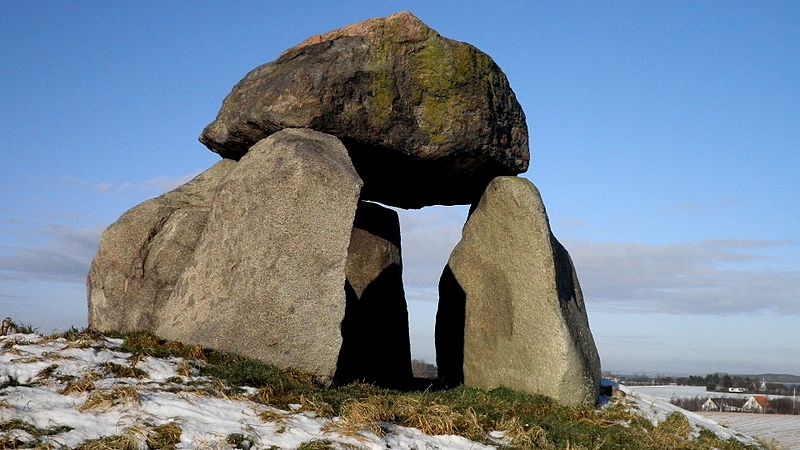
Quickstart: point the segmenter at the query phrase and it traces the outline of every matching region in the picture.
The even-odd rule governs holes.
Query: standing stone
[[[246,75],[225,99],[216,119],[200,135],[201,142],[224,157],[238,159],[258,140],[286,127],[309,128],[339,137],[347,146],[354,165],[364,181],[362,198],[404,208],[415,208],[438,204],[468,204],[475,203],[493,177],[524,172],[529,164],[528,134],[524,114],[505,75],[490,57],[471,45],[443,37],[409,13],[400,13],[384,18],[372,19],[314,37],[287,51],[275,61],[258,67]]]
[[[345,268],[354,216],[362,182],[352,165],[345,148],[336,137],[306,129],[286,129],[258,142],[230,173],[219,189],[205,229],[189,266],[183,273],[165,307],[156,334],[165,338],[237,353],[281,367],[293,367],[326,377],[334,375],[341,342],[340,326],[345,312]]]
[[[447,285],[440,300],[440,313],[437,317],[437,359],[444,374],[458,376],[458,357],[453,357],[460,349],[451,347],[463,335],[463,380],[466,385],[487,390],[503,386],[520,391],[547,395],[565,404],[592,404],[596,401],[600,375],[600,363],[588,323],[583,297],[572,262],[567,252],[551,233],[547,216],[538,190],[528,180],[514,177],[498,177],[490,183],[464,228],[462,239],[451,255],[443,280]],[[461,330],[451,324],[465,323]]]
[[[139,205],[126,212],[119,220],[107,228],[101,238],[99,250],[93,261],[87,283],[90,328],[101,331],[152,331],[157,327],[156,316],[171,294],[180,275],[188,264],[205,225],[217,187],[236,164],[233,160],[223,160],[187,183],[168,193]]]
[[[374,203],[362,202],[358,204],[350,240],[347,261],[346,309],[342,327],[343,340],[335,378],[338,383],[364,381],[387,387],[405,387],[412,378],[408,315],[402,280],[401,242],[399,220],[397,212]]]

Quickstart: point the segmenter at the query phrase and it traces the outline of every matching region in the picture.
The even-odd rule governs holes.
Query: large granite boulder
[[[503,386],[520,391],[548,395],[565,404],[593,404],[596,400],[600,377],[600,363],[588,323],[584,302],[572,262],[567,252],[552,234],[541,197],[534,185],[527,180],[515,177],[499,177],[491,182],[464,227],[462,239],[452,253],[442,278],[440,312],[437,318],[437,359],[444,377],[457,377],[462,368],[465,385],[486,389]],[[455,346],[463,341],[463,351]],[[461,360],[463,367],[453,367]]]
[[[165,338],[237,353],[283,367],[295,367],[327,378],[334,374],[342,340],[340,327],[345,311],[345,271],[351,232],[362,181],[353,167],[344,146],[333,136],[306,129],[286,129],[258,142],[228,175],[219,188],[204,231],[189,265],[184,271],[164,308],[156,334]]]
[[[340,383],[359,381],[371,382],[386,387],[406,387],[412,378],[407,304],[405,299],[403,286],[400,230],[398,214],[394,211],[374,203],[361,201],[358,205],[349,244],[346,268],[346,309],[341,331],[343,340],[335,379]]]
[[[233,160],[223,160],[189,182],[170,192],[132,208],[103,232],[98,253],[93,261],[87,281],[89,316],[89,327],[101,331],[154,331],[157,314],[171,294],[180,274],[189,262],[205,225],[217,187],[236,164]]]
[[[312,38],[287,51],[275,61],[258,67],[245,76],[225,99],[216,119],[203,132],[199,140],[225,158],[240,159],[254,143],[286,127],[305,127],[338,136],[348,149],[353,163],[364,182],[362,198],[404,208],[415,208],[438,204],[471,204],[479,198],[488,182],[496,176],[517,174],[526,170],[529,162],[528,137],[525,118],[506,77],[490,57],[471,45],[444,38],[408,12],[370,20]]]

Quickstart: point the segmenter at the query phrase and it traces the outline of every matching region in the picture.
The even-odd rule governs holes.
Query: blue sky
[[[365,19],[408,9],[445,36],[471,43],[491,55],[507,75],[527,115],[531,138],[532,167],[525,175],[541,189],[554,231],[575,259],[604,369],[672,373],[718,371],[800,373],[800,188],[800,2],[507,2],[185,2],[4,2],[0,4],[0,131],[0,150],[5,160],[0,173],[0,313],[45,330],[86,324],[84,279],[101,231],[130,207],[170,189],[213,164],[218,158],[195,139],[204,126],[214,118],[223,98],[245,73],[310,36]],[[402,214],[406,284],[410,304],[414,355],[431,360],[436,281],[464,221],[464,208],[434,208]]]

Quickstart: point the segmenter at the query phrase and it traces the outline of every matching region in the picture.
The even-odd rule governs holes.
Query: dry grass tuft
[[[165,349],[173,352],[180,353],[184,351],[185,347],[181,342],[175,341],[167,341],[162,344],[159,342],[163,347]]]
[[[288,382],[293,383],[299,385],[314,385],[314,376],[306,372],[297,369],[291,368],[286,368],[281,371],[283,376]]]
[[[207,361],[208,357],[205,350],[199,346],[194,346],[187,352],[187,357],[203,361]]]
[[[12,435],[0,436],[0,448],[5,449],[17,449],[30,448],[30,444]]]
[[[222,381],[218,380],[213,380],[210,387],[206,392],[210,395],[227,400],[231,400],[231,396],[228,395],[229,387],[225,385]]]
[[[294,397],[291,404],[299,405],[298,411],[307,412],[312,412],[321,417],[331,418],[335,415],[333,407],[325,401],[317,396],[313,395],[300,394],[300,395]]]
[[[140,442],[134,435],[126,433],[121,435],[108,436],[98,439],[87,441],[80,446],[75,450],[140,450],[141,447]]]
[[[357,434],[362,431],[368,431],[380,436],[384,433],[379,423],[388,421],[391,418],[388,410],[388,402],[382,397],[372,397],[362,400],[354,400],[348,401],[343,405],[340,420],[335,426],[336,429],[346,435],[352,435]]]
[[[286,425],[286,415],[273,411],[269,410],[265,410],[259,414],[259,418],[260,418],[262,422],[275,424],[276,428],[276,433],[280,434],[285,432],[287,428]]]
[[[181,391],[182,392],[194,395],[198,397],[212,397],[221,398],[227,400],[248,400],[251,398],[237,392],[236,389],[230,387],[218,380],[212,380],[209,382],[191,382],[186,383]]]
[[[131,387],[124,387],[111,390],[97,390],[92,392],[86,402],[77,409],[81,412],[93,409],[106,409],[118,404],[127,404],[140,405],[140,400],[139,395],[135,388]]]
[[[85,328],[83,329],[73,327],[63,332],[58,332],[44,337],[45,340],[51,341],[59,339],[65,339],[72,342],[95,341],[100,341],[105,340],[105,336],[98,331]]]
[[[403,426],[416,428],[426,434],[439,435],[459,434],[472,438],[482,438],[486,436],[487,432],[481,425],[474,411],[470,407],[462,412],[447,405],[436,403],[420,397],[407,395],[391,396],[376,395],[364,399],[347,401],[342,407],[341,420],[336,426],[341,432],[348,434],[356,434],[361,431],[366,430],[379,435],[383,434],[380,424],[384,422],[395,423]]]
[[[65,355],[57,351],[51,352],[44,352],[40,355],[42,359],[55,360],[70,360],[75,361],[79,359],[75,356]]]
[[[463,412],[458,411],[447,405],[426,402],[421,399],[407,396],[400,396],[397,414],[401,424],[405,426],[417,428],[427,434],[439,435],[460,434],[472,438],[483,438],[486,434],[486,430],[483,430],[474,411],[469,407]]]
[[[266,386],[258,390],[250,399],[256,402],[267,405],[273,405],[276,397],[275,389],[270,386]]]
[[[68,342],[65,346],[61,348],[62,350],[71,349],[86,349],[95,346],[102,348],[105,348],[105,345],[97,345],[96,342],[89,340],[78,340],[76,341],[72,341]]]
[[[176,369],[176,373],[181,376],[189,378],[193,376],[193,365],[186,361],[182,361]]]
[[[160,339],[154,335],[142,333],[143,334],[135,334],[126,338],[129,340],[134,341],[133,343],[137,347],[146,349],[151,348],[158,348],[161,343]]]
[[[654,430],[652,434],[655,436],[661,435],[661,434],[673,437],[678,437],[683,439],[687,439],[691,436],[693,429],[686,416],[678,412],[674,412],[669,415],[665,421],[659,424]]]
[[[516,447],[521,448],[546,448],[548,444],[546,431],[542,428],[535,424],[531,425],[526,429],[516,416],[503,419],[497,423],[497,431],[502,431],[506,440],[507,440]]]
[[[96,372],[92,372],[77,380],[70,381],[59,393],[63,395],[80,394],[94,390],[95,386],[93,382],[101,378],[100,374]]]
[[[122,365],[111,362],[105,362],[100,367],[110,374],[116,377],[121,378],[133,378],[140,379],[147,378],[147,373],[142,370],[132,366],[127,367]]]
[[[182,430],[178,424],[173,421],[154,428],[151,433],[149,433],[146,440],[148,447],[154,450],[174,450],[180,441]]]
[[[264,422],[271,423],[281,423],[285,421],[286,417],[284,414],[270,410],[266,410],[258,414],[260,419]]]
[[[18,356],[23,354],[22,353],[19,349],[15,347],[16,343],[12,341],[8,341],[4,343],[3,342],[2,348],[3,352],[7,354],[18,355]]]
[[[29,356],[14,360],[15,363],[30,364],[34,363],[45,362],[45,359],[47,356],[46,352],[43,356]]]
[[[47,428],[39,428],[33,424],[19,419],[15,419],[8,421],[0,422],[0,431],[4,435],[0,437],[0,448],[4,449],[29,448],[53,448],[48,444],[41,443],[43,437],[56,435],[73,430],[68,426],[54,426]],[[24,435],[18,432],[27,433],[30,437],[26,436],[25,440],[19,438]]]
[[[35,381],[50,379],[53,375],[56,369],[59,367],[58,364],[53,364],[41,370],[33,377]]]
[[[314,439],[316,440],[309,441],[301,444],[296,450],[332,450],[336,449],[332,445],[330,441],[326,440],[320,440]]]
[[[634,422],[641,422],[645,421],[642,417],[633,412],[621,401],[617,401],[603,410],[598,410],[587,408],[582,408],[574,409],[570,415],[570,420],[596,426],[600,426],[621,425],[626,426]]]
[[[281,408],[286,408],[290,405],[299,405],[298,411],[313,412],[319,416],[329,418],[335,415],[334,409],[332,405],[322,399],[319,395],[299,393],[289,391],[271,386],[267,386],[258,390],[258,392],[249,398],[250,400],[267,405],[272,405]]]

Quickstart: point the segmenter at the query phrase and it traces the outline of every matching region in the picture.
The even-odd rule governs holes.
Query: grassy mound
[[[404,392],[383,389],[365,384],[353,384],[341,387],[331,387],[307,374],[293,369],[281,369],[239,356],[163,340],[143,332],[114,336],[125,339],[120,350],[131,352],[134,356],[183,357],[189,361],[187,369],[219,381],[211,395],[232,396],[243,395],[242,385],[258,389],[250,400],[279,408],[311,412],[324,417],[340,417],[332,426],[339,432],[353,434],[366,431],[382,434],[386,422],[416,428],[428,434],[456,434],[481,442],[497,445],[496,437],[502,436],[500,448],[583,449],[720,449],[725,450],[756,449],[733,439],[723,441],[709,431],[694,432],[684,416],[676,413],[657,426],[633,412],[619,400],[601,410],[589,407],[565,407],[545,396],[521,394],[507,389],[499,389],[489,392],[463,387],[451,390]]]

